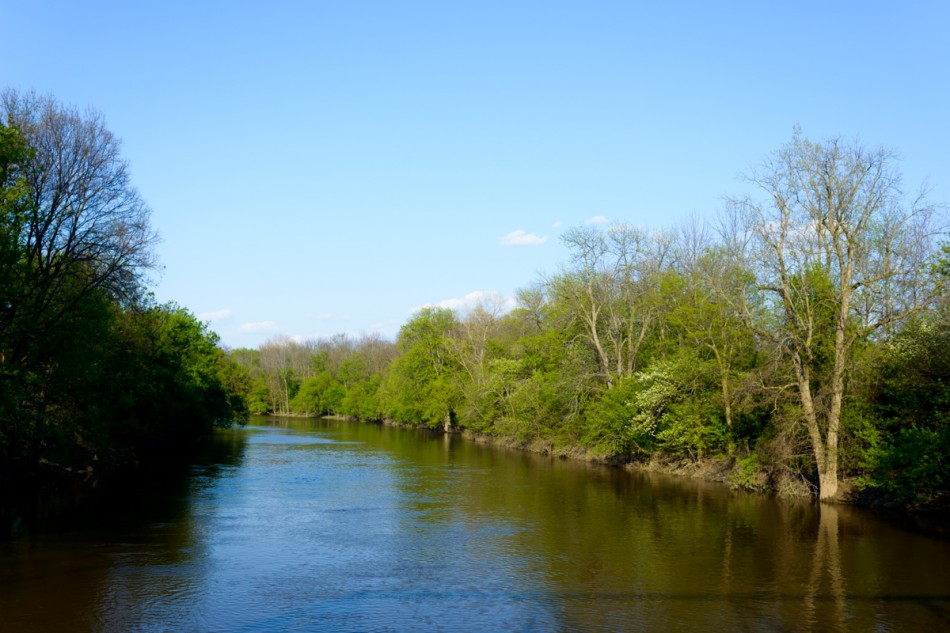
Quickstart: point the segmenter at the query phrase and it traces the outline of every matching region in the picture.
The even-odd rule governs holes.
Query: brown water
[[[157,473],[59,523],[26,524],[0,547],[0,631],[690,631],[703,630],[796,631],[802,630],[913,631],[950,630],[950,542],[920,535],[872,513],[800,503],[784,503],[705,484],[562,461],[472,444],[461,439],[336,421],[256,420],[253,425],[220,434],[212,451],[188,469]]]

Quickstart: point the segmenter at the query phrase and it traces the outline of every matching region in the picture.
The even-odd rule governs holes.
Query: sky
[[[121,142],[134,183],[151,208],[161,264],[150,286],[159,302],[175,301],[209,324],[227,347],[255,347],[280,335],[300,339],[377,333],[393,338],[418,308],[433,304],[464,310],[486,294],[510,303],[515,293],[558,271],[569,259],[559,235],[579,225],[625,223],[660,230],[715,217],[727,196],[744,192],[742,174],[790,141],[796,125],[813,141],[835,137],[896,151],[909,194],[925,186],[936,204],[950,201],[950,2],[737,2],[383,1],[133,2],[0,0],[0,87],[53,95],[62,103],[99,111]]]

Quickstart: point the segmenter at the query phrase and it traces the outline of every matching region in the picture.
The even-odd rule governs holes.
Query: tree
[[[30,342],[57,323],[87,294],[99,290],[118,300],[129,299],[139,291],[143,274],[154,265],[153,248],[158,238],[149,223],[150,211],[131,183],[127,162],[120,155],[120,141],[106,128],[102,115],[91,110],[84,115],[48,97],[5,91],[0,102],[8,126],[19,130],[33,154],[19,168],[28,194],[20,214],[4,217],[4,232],[17,241],[18,257],[12,269],[0,321],[0,331],[7,345],[6,356],[16,362],[28,355]]]
[[[71,449],[54,454],[58,447],[77,446],[82,442],[77,425],[84,411],[92,410],[82,392],[90,383],[85,377],[97,373],[96,361],[112,331],[120,306],[130,307],[141,294],[141,281],[153,263],[154,232],[149,225],[150,212],[130,182],[128,167],[119,152],[119,142],[105,126],[102,116],[94,111],[83,114],[50,98],[7,91],[0,94],[0,299],[0,447],[9,482],[18,473],[34,473],[44,460],[76,453]]]
[[[611,389],[619,378],[630,375],[636,371],[641,349],[651,328],[657,319],[657,283],[664,265],[669,245],[668,239],[662,234],[650,235],[632,226],[616,225],[604,232],[592,227],[575,228],[564,233],[563,240],[571,251],[573,270],[553,278],[548,285],[549,292],[567,307],[572,318],[583,325],[584,336],[593,348],[599,361],[601,375],[607,387]]]
[[[55,373],[63,367],[62,356],[80,332],[96,330],[98,326],[82,320],[107,318],[97,307],[100,295],[107,300],[129,302],[139,294],[141,278],[152,265],[156,236],[149,224],[150,211],[131,184],[127,164],[119,154],[119,144],[97,112],[82,114],[49,98],[7,91],[0,95],[0,113],[6,120],[4,138],[15,133],[23,142],[4,139],[3,178],[16,177],[15,187],[5,186],[0,232],[2,236],[0,276],[0,391],[18,395],[8,415],[20,418],[15,422],[8,418],[0,422],[22,427],[31,411],[35,416],[30,425],[40,424]]]
[[[397,421],[420,425],[452,427],[460,397],[458,376],[460,368],[452,349],[450,338],[458,326],[458,321],[453,310],[441,308],[424,308],[418,312],[401,328],[397,341],[397,346],[401,355],[393,361],[386,381],[387,409]]]
[[[62,106],[52,98],[6,91],[0,97],[0,501],[80,473],[85,477],[103,466],[134,463],[141,452],[207,433],[214,424],[224,425],[246,413],[249,373],[229,359],[219,347],[217,337],[191,315],[175,305],[156,306],[144,292],[143,281],[152,264],[156,236],[149,224],[150,211],[131,184],[127,163],[120,157],[118,140],[106,128],[101,115]]]
[[[489,365],[498,346],[493,340],[500,328],[500,319],[504,311],[504,300],[499,296],[492,296],[482,300],[465,314],[448,340],[450,348],[455,360],[465,372],[462,382],[465,406],[460,417],[464,424],[472,426],[484,425],[491,422],[492,416],[490,409],[493,402]]]
[[[756,331],[781,349],[790,362],[802,420],[810,440],[818,472],[820,498],[827,501],[837,494],[839,441],[849,361],[856,344],[867,337],[883,333],[930,302],[928,276],[934,230],[934,209],[922,197],[906,202],[892,154],[882,149],[870,150],[833,139],[823,143],[812,143],[797,130],[791,142],[764,162],[747,179],[765,194],[763,201],[750,197],[734,200],[735,208],[748,220],[752,238],[746,264],[756,271],[768,312],[757,312],[747,305],[746,318]]]
[[[286,336],[277,336],[267,341],[259,347],[260,364],[263,377],[267,384],[270,396],[270,410],[278,415],[291,413],[291,401],[296,394],[302,378],[300,369],[310,365],[310,351]]]
[[[746,270],[739,267],[722,246],[709,244],[696,227],[684,229],[677,251],[677,276],[675,284],[668,284],[679,289],[677,296],[667,297],[674,305],[668,316],[669,322],[681,336],[700,352],[700,358],[710,357],[718,378],[724,421],[728,430],[732,431],[736,396],[734,385],[741,369],[747,369],[755,351],[755,342],[751,331],[743,321],[741,312],[733,298],[746,296],[748,286],[753,280]]]
[[[23,173],[32,158],[32,153],[18,128],[5,126],[0,122],[0,335],[1,337],[12,318],[15,297],[22,282],[19,272],[22,246],[21,240],[29,193]],[[0,363],[6,362],[9,346],[0,338]]]

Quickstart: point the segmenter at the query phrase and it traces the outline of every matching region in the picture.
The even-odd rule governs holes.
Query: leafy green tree
[[[20,131],[15,127],[8,127],[0,123],[0,276],[0,331],[5,331],[13,317],[13,299],[24,290],[18,287],[23,275],[18,269],[22,264],[22,234],[27,213],[29,192],[24,173],[34,154]]]
[[[263,376],[259,349],[237,348],[230,350],[227,354],[232,364],[241,368],[240,370],[246,377],[247,382],[245,404],[249,413],[255,415],[263,415],[271,411],[271,399],[267,384]]]
[[[383,374],[373,374],[365,380],[350,384],[346,387],[345,394],[340,404],[339,413],[361,420],[370,421],[380,420],[384,417],[379,394],[383,378]]]
[[[514,436],[524,441],[541,441],[550,443],[580,445],[583,428],[583,413],[593,394],[604,388],[595,352],[579,331],[580,325],[575,321],[563,318],[561,299],[556,296],[545,303],[541,320],[523,311],[511,315],[512,321],[521,321],[529,333],[521,337],[511,346],[507,363],[499,359],[492,360],[491,367],[496,376],[497,388],[503,395],[501,415],[493,427],[497,433]]]
[[[418,312],[401,328],[397,341],[400,356],[394,360],[385,384],[385,405],[390,415],[396,420],[404,423],[431,426],[452,426],[461,396],[459,381],[460,368],[452,349],[450,338],[458,325],[458,321],[453,311],[440,308],[424,308]]]
[[[0,495],[5,496],[73,473],[87,474],[110,464],[130,463],[150,449],[205,433],[214,424],[225,424],[243,415],[250,377],[242,367],[230,362],[218,346],[216,336],[177,305],[156,306],[143,296],[143,281],[154,261],[152,249],[157,238],[149,223],[150,212],[131,183],[128,166],[119,153],[119,143],[96,112],[81,113],[50,98],[7,91],[0,98],[0,298]]]
[[[117,330],[118,338],[107,360],[117,375],[112,387],[119,392],[114,394],[115,410],[106,419],[119,420],[114,431],[122,436],[122,440],[134,446],[165,443],[168,439],[204,433],[213,425],[225,426],[246,414],[244,404],[249,384],[247,373],[219,348],[217,336],[186,310],[174,304],[153,305],[122,313]]]
[[[722,414],[727,428],[732,429],[735,407],[738,399],[735,386],[741,375],[756,363],[756,343],[752,330],[745,324],[737,297],[747,297],[754,282],[754,277],[734,260],[720,247],[703,244],[696,254],[682,253],[679,257],[679,274],[665,286],[672,304],[668,319],[670,324],[682,339],[678,346],[685,344],[696,351],[696,362],[711,363],[718,378]]]
[[[867,453],[867,463],[871,471],[863,479],[863,484],[884,489],[902,499],[917,502],[931,501],[950,492],[950,477],[947,473],[950,461],[950,313],[942,312],[916,319],[887,343],[879,370],[879,381],[873,403],[878,421],[877,432]]]
[[[339,413],[345,392],[344,387],[326,369],[315,376],[303,380],[291,403],[291,410],[295,413],[307,415],[326,415]]]

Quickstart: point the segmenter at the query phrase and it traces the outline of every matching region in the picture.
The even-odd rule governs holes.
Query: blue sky
[[[790,140],[795,124],[814,140],[837,136],[899,151],[907,191],[928,182],[934,202],[950,202],[950,2],[411,2],[198,2],[0,1],[0,86],[53,94],[62,102],[100,110],[122,143],[137,186],[152,208],[163,270],[152,288],[160,301],[174,300],[210,323],[228,347],[255,346],[277,334],[302,338],[376,332],[393,337],[415,308],[430,304],[460,305],[483,292],[509,297],[566,262],[560,232],[590,221],[624,222],[666,229],[691,217],[711,217],[722,205],[723,196],[743,191],[738,175]]]

